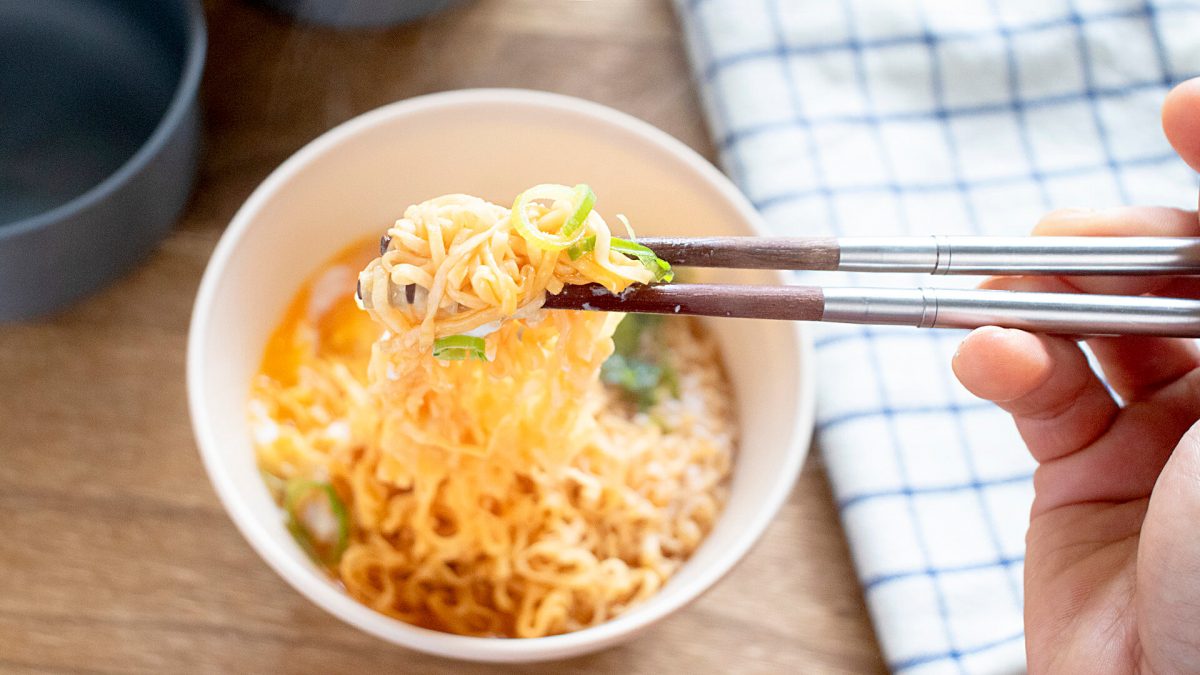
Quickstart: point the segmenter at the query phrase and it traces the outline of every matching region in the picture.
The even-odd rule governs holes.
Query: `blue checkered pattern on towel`
[[[780,234],[1013,234],[1026,232],[1048,208],[1142,203],[1194,207],[1197,183],[1161,136],[1159,106],[1169,86],[1200,72],[1200,3],[1100,0],[676,0],[706,110],[725,168]],[[959,388],[948,365],[961,333],[829,325],[818,329],[820,442],[881,644],[893,670],[909,673],[1010,673],[1023,670],[1022,592],[1023,540],[1031,497],[1032,465],[1008,417]],[[966,285],[971,279],[812,275],[822,282],[861,285],[933,283]]]

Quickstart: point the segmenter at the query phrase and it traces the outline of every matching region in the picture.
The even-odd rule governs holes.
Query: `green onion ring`
[[[345,505],[330,484],[304,479],[291,479],[286,484],[284,491],[284,508],[287,514],[287,528],[304,550],[315,560],[331,567],[336,565],[348,546],[350,534],[350,519]],[[306,499],[314,493],[323,493],[328,503],[329,509],[337,524],[337,538],[331,545],[323,546],[301,518],[299,510]]]
[[[485,351],[486,345],[484,338],[470,335],[452,335],[435,340],[433,348],[433,356],[441,360],[448,361],[467,360],[472,359],[487,360]]]
[[[543,250],[554,252],[569,248],[581,238],[585,231],[581,226],[592,208],[586,196],[591,195],[590,202],[594,203],[594,195],[585,184],[574,189],[555,184],[541,184],[530,188],[518,196],[511,211],[511,221],[513,226],[530,245]],[[544,232],[529,220],[527,208],[531,203],[539,200],[566,201],[575,207],[558,234]],[[567,230],[577,218],[579,222],[574,225],[572,232]]]

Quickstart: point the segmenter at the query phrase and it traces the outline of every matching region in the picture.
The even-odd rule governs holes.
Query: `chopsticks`
[[[596,284],[570,285],[557,294],[547,294],[543,307],[561,310],[608,311],[922,327],[973,328],[989,325],[1076,336],[1141,335],[1172,337],[1200,337],[1200,300],[1154,297],[923,288],[867,288],[667,283],[633,286],[616,295]],[[1037,237],[1007,238],[934,236],[922,237],[802,238],[754,237],[641,238],[636,241],[673,265],[720,268],[1012,275],[1200,275],[1200,238],[1124,237]],[[405,304],[405,289],[388,287],[390,304]]]
[[[700,267],[791,270],[825,270],[871,272],[901,272],[935,274],[1118,275],[1170,274],[1179,275],[1200,274],[1200,238],[1142,237],[989,237],[953,236],[803,238],[742,236],[738,237],[671,238],[638,238],[639,242],[673,265]]]
[[[616,296],[597,286],[570,286],[546,299],[546,308],[692,315],[924,327],[973,328],[992,325],[1067,335],[1138,335],[1200,337],[1200,301],[1171,298],[933,288],[861,288],[668,284],[633,287]],[[943,274],[1102,275],[1200,275],[1200,238],[1130,237],[1009,237],[927,236],[921,237],[801,238],[763,237],[642,238],[637,241],[674,266]]]

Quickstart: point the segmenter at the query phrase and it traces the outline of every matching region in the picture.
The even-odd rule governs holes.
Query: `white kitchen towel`
[[[1200,3],[1117,0],[676,0],[711,129],[725,168],[780,235],[1019,234],[1028,232],[1041,213],[1055,207],[1157,204],[1195,208],[1196,178],[1174,155],[1161,133],[1159,108],[1169,86],[1200,72]],[[961,390],[948,367],[959,332],[818,325],[819,439],[877,633],[891,669],[908,673],[1010,673],[1023,671],[1022,569],[1033,465],[1006,414]],[[821,274],[808,278],[851,285],[972,283],[970,279]]]

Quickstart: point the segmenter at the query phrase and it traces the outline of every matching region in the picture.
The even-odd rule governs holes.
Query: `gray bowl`
[[[450,8],[463,0],[257,0],[262,4],[306,22],[342,28],[358,28],[381,27],[408,22]]]
[[[196,98],[206,47],[206,32],[200,0],[22,0],[0,3],[0,321],[30,318],[62,307],[110,281],[148,254],[176,221],[190,194],[198,162],[199,128]]]

